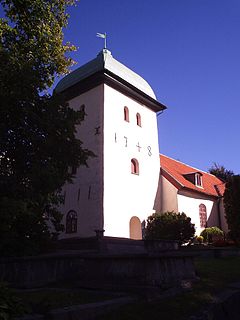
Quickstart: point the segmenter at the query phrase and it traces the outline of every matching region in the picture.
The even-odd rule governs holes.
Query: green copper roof
[[[62,80],[61,79],[54,90],[59,93],[71,87],[82,80],[94,74],[99,71],[107,70],[109,71],[130,84],[143,92],[152,98],[157,99],[152,89],[148,83],[144,79],[134,72],[112,57],[111,52],[104,48],[97,56],[97,57],[84,65],[80,67],[66,76]]]

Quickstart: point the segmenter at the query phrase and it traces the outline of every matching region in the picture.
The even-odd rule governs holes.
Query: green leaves
[[[236,175],[230,177],[227,182],[224,194],[224,206],[226,218],[230,232],[229,231],[231,238],[239,243],[240,241],[240,175]]]
[[[201,233],[201,235],[204,239],[204,241],[211,242],[213,241],[213,237],[218,237],[223,239],[224,233],[222,230],[215,226],[216,227],[208,227],[204,229]]]
[[[0,26],[0,37],[2,49],[9,53],[9,64],[17,66],[18,72],[31,69],[29,85],[34,79],[35,88],[40,92],[46,89],[52,85],[56,75],[62,74],[68,72],[68,68],[72,63],[72,59],[65,56],[66,53],[75,50],[75,46],[67,43],[63,46],[63,35],[62,28],[67,26],[67,21],[66,6],[74,4],[74,1],[60,0],[47,1],[35,0],[36,1],[26,0],[17,1],[11,0],[1,0],[0,2],[4,9],[8,24],[2,20]]]
[[[147,221],[146,234],[145,238],[149,240],[161,239],[174,240],[178,240],[180,244],[181,244],[191,239],[194,235],[195,231],[194,224],[191,223],[191,218],[187,217],[185,213],[166,212],[162,213],[155,213],[148,217]]]
[[[216,163],[214,163],[212,167],[208,170],[211,174],[215,175],[215,176],[225,182],[232,176],[234,175],[233,171],[229,170],[228,170],[223,166]]]
[[[39,249],[42,244],[62,230],[61,217],[57,209],[61,201],[61,188],[66,181],[71,181],[72,176],[68,168],[87,164],[87,159],[94,154],[83,148],[81,141],[75,138],[76,126],[81,123],[81,113],[73,110],[59,96],[42,93],[52,85],[56,75],[67,72],[72,60],[66,57],[66,53],[74,50],[74,46],[67,44],[63,44],[63,33],[62,28],[67,25],[66,7],[75,3],[71,0],[0,0],[7,19],[0,19],[0,213],[1,221],[5,221],[5,225],[0,226],[0,253],[7,248],[9,253],[14,247],[17,253],[21,252],[18,243],[30,248],[29,252]],[[54,229],[50,233],[47,226],[50,221]]]

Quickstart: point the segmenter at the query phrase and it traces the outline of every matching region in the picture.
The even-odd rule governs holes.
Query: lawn
[[[213,259],[196,259],[195,263],[198,277],[199,276],[201,280],[194,284],[193,289],[181,294],[173,297],[151,302],[145,302],[143,301],[123,307],[116,312],[113,312],[97,318],[99,320],[144,320],[142,319],[157,320],[161,319],[168,320],[182,320],[191,315],[192,315],[215,300],[215,294],[222,291],[230,283],[236,281],[240,281],[240,257],[233,257],[235,258]]]
[[[122,307],[116,311],[109,313],[97,318],[99,320],[141,320],[146,319],[153,320],[158,319],[173,320],[182,320],[198,311],[212,302],[213,302],[217,293],[222,291],[230,283],[236,281],[240,281],[240,257],[233,258],[211,259],[196,259],[195,263],[197,274],[200,280],[193,284],[193,288],[181,294],[168,298],[156,300],[149,302],[141,298],[138,302],[128,305]],[[72,289],[70,284],[62,287],[51,289],[26,290],[17,292],[18,297],[25,306],[25,310],[29,313],[39,313],[43,314],[52,309],[68,306],[88,303],[113,299],[120,296],[115,294],[86,290],[77,289],[77,288]]]
[[[42,289],[30,290],[25,290],[17,291],[16,294],[18,299],[23,305],[26,312],[31,314],[34,313],[44,314],[53,309],[61,308],[69,306],[91,303],[95,302],[108,300],[116,298],[116,295],[109,293],[104,293],[92,290],[88,290],[59,288],[46,288]]]

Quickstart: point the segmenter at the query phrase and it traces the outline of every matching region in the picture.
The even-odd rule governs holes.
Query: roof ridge
[[[155,101],[157,101],[157,98],[152,88],[148,82],[143,77],[133,70],[121,62],[114,58],[109,50],[104,49],[99,52],[95,58],[87,62],[75,69],[64,77],[60,79],[55,88],[55,91],[58,93],[65,91],[80,82],[100,71],[102,72],[109,71],[115,76],[119,78],[129,84],[133,87],[149,97]]]
[[[191,166],[179,160],[177,160],[171,157],[165,155],[161,153],[158,155],[162,156],[161,155],[174,161],[178,162],[178,163],[186,165],[186,166],[198,171],[205,173],[214,177],[218,179],[219,180],[221,180],[214,175],[201,169]],[[161,162],[160,163],[161,165]]]

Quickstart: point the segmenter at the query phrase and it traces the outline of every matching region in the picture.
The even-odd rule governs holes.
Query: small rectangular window
[[[141,127],[142,126],[141,121],[141,116],[138,112],[136,115],[137,125]]]
[[[129,110],[125,105],[124,110],[124,120],[128,122],[129,122]]]
[[[198,186],[202,187],[202,176],[200,174],[196,173],[195,178],[195,184]]]
[[[85,110],[85,105],[81,105],[79,112],[80,110],[80,120],[83,121],[84,121],[86,115]]]

